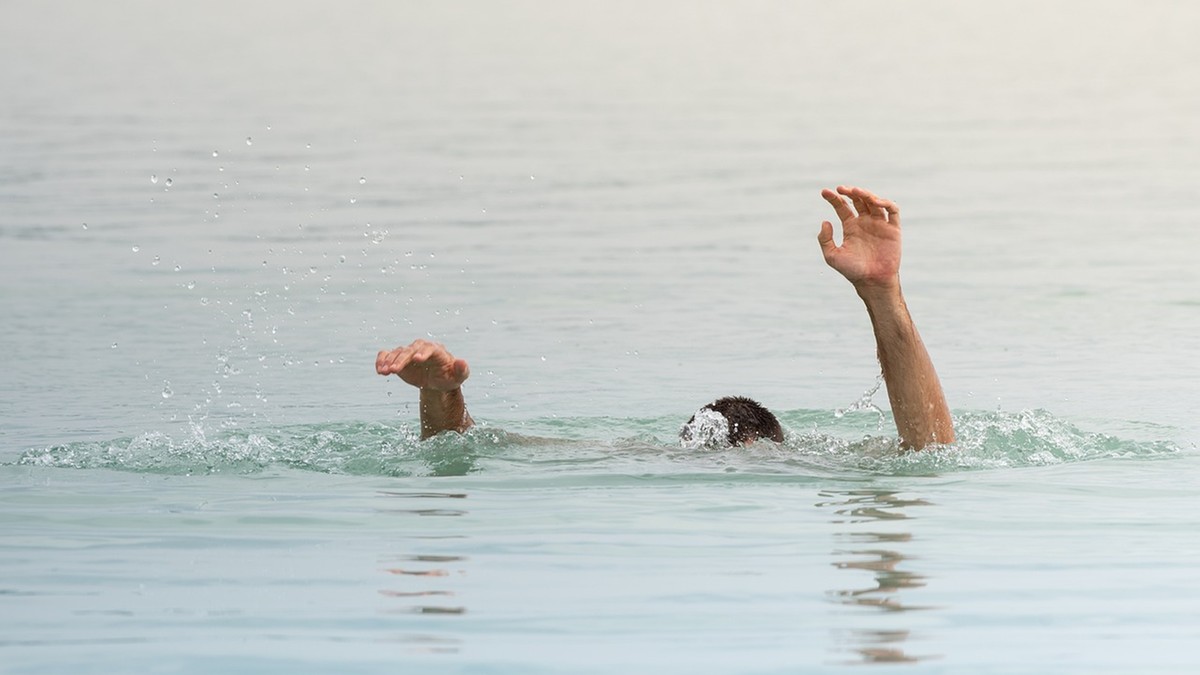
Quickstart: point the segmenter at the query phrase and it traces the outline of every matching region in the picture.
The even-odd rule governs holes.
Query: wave
[[[213,434],[195,425],[178,436],[156,431],[105,441],[79,442],[27,450],[16,461],[17,465],[83,469],[103,469],[162,474],[257,473],[276,467],[336,474],[380,476],[458,476],[477,473],[527,477],[533,474],[588,474],[595,476],[723,477],[889,475],[940,475],[950,472],[1040,466],[1105,459],[1169,458],[1185,450],[1169,440],[1132,440],[1082,429],[1043,410],[1017,412],[963,412],[955,415],[958,442],[914,452],[901,450],[897,438],[883,434],[885,420],[882,415],[871,430],[861,417],[853,418],[824,411],[792,411],[779,415],[788,431],[785,443],[760,442],[745,448],[683,449],[675,438],[677,419],[556,418],[519,423],[520,433],[482,424],[463,434],[444,434],[422,441],[415,425],[354,422],[291,426],[267,430],[222,430]]]

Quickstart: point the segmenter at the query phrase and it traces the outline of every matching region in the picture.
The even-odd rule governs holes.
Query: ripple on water
[[[1043,410],[1017,412],[965,412],[956,416],[958,442],[917,452],[902,451],[894,437],[861,433],[852,422],[823,411],[795,411],[781,416],[793,430],[783,444],[761,442],[746,448],[684,449],[674,437],[676,418],[617,420],[609,418],[554,419],[525,426],[533,431],[525,436],[482,424],[463,435],[446,434],[421,442],[416,426],[373,423],[340,423],[291,426],[268,430],[209,433],[196,426],[179,437],[153,431],[126,438],[65,444],[25,451],[16,462],[22,465],[85,469],[99,468],[164,474],[253,473],[276,467],[337,474],[388,476],[454,476],[483,472],[497,478],[531,475],[656,476],[674,480],[749,479],[853,475],[929,475],[960,471],[1039,466],[1103,459],[1171,457],[1183,450],[1173,442],[1131,440],[1082,429]],[[631,432],[607,441],[579,440],[597,438]],[[793,431],[800,424],[810,428],[805,432]]]

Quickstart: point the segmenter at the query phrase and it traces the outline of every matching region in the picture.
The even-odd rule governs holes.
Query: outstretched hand
[[[405,382],[417,388],[445,392],[457,390],[469,376],[469,367],[465,360],[456,358],[441,344],[417,339],[409,345],[389,351],[380,351],[377,356],[376,365],[377,373],[381,375],[396,374]]]
[[[829,221],[822,222],[818,238],[825,261],[858,288],[893,286],[897,284],[901,255],[900,209],[894,202],[881,198],[862,188],[850,186],[838,186],[836,190],[822,189],[821,196],[832,205],[841,223],[843,238],[841,246],[834,244],[833,227]]]

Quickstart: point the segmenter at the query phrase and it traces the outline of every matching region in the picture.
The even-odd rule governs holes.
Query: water
[[[1200,311],[1195,272],[1200,101],[1199,10],[1165,3],[739,3],[459,3],[455,5],[215,3],[187,7],[125,1],[6,6],[0,31],[0,290],[0,467],[5,535],[0,546],[0,657],[7,672],[642,672],[824,672],[864,663],[924,672],[1191,672],[1197,635],[1195,390]],[[879,375],[866,316],[850,288],[821,262],[814,235],[828,211],[817,190],[849,181],[898,200],[906,218],[905,291],[959,423],[958,446],[923,455],[898,455],[890,423],[861,400]],[[480,428],[466,437],[415,441],[415,392],[372,373],[374,352],[420,337],[440,339],[473,364],[466,395]],[[750,394],[778,412],[790,434],[785,446],[685,454],[672,437],[699,405],[726,394]]]

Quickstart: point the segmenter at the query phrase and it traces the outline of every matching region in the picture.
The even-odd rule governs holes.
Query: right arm
[[[419,404],[422,440],[444,431],[463,432],[475,424],[467,411],[461,386],[470,375],[466,360],[455,358],[443,345],[423,340],[417,340],[407,346],[399,347],[390,351],[380,351],[377,356],[376,369],[379,375],[396,374],[405,382],[419,389]]]
[[[834,245],[832,223],[823,221],[818,239],[826,262],[850,281],[866,306],[876,340],[878,354],[895,422],[903,446],[918,450],[928,445],[953,443],[955,439],[953,423],[937,373],[908,311],[899,283],[901,240],[899,208],[895,203],[878,197],[863,188],[840,186],[835,190],[823,190],[822,195],[833,207],[841,222],[843,233],[842,246]]]

